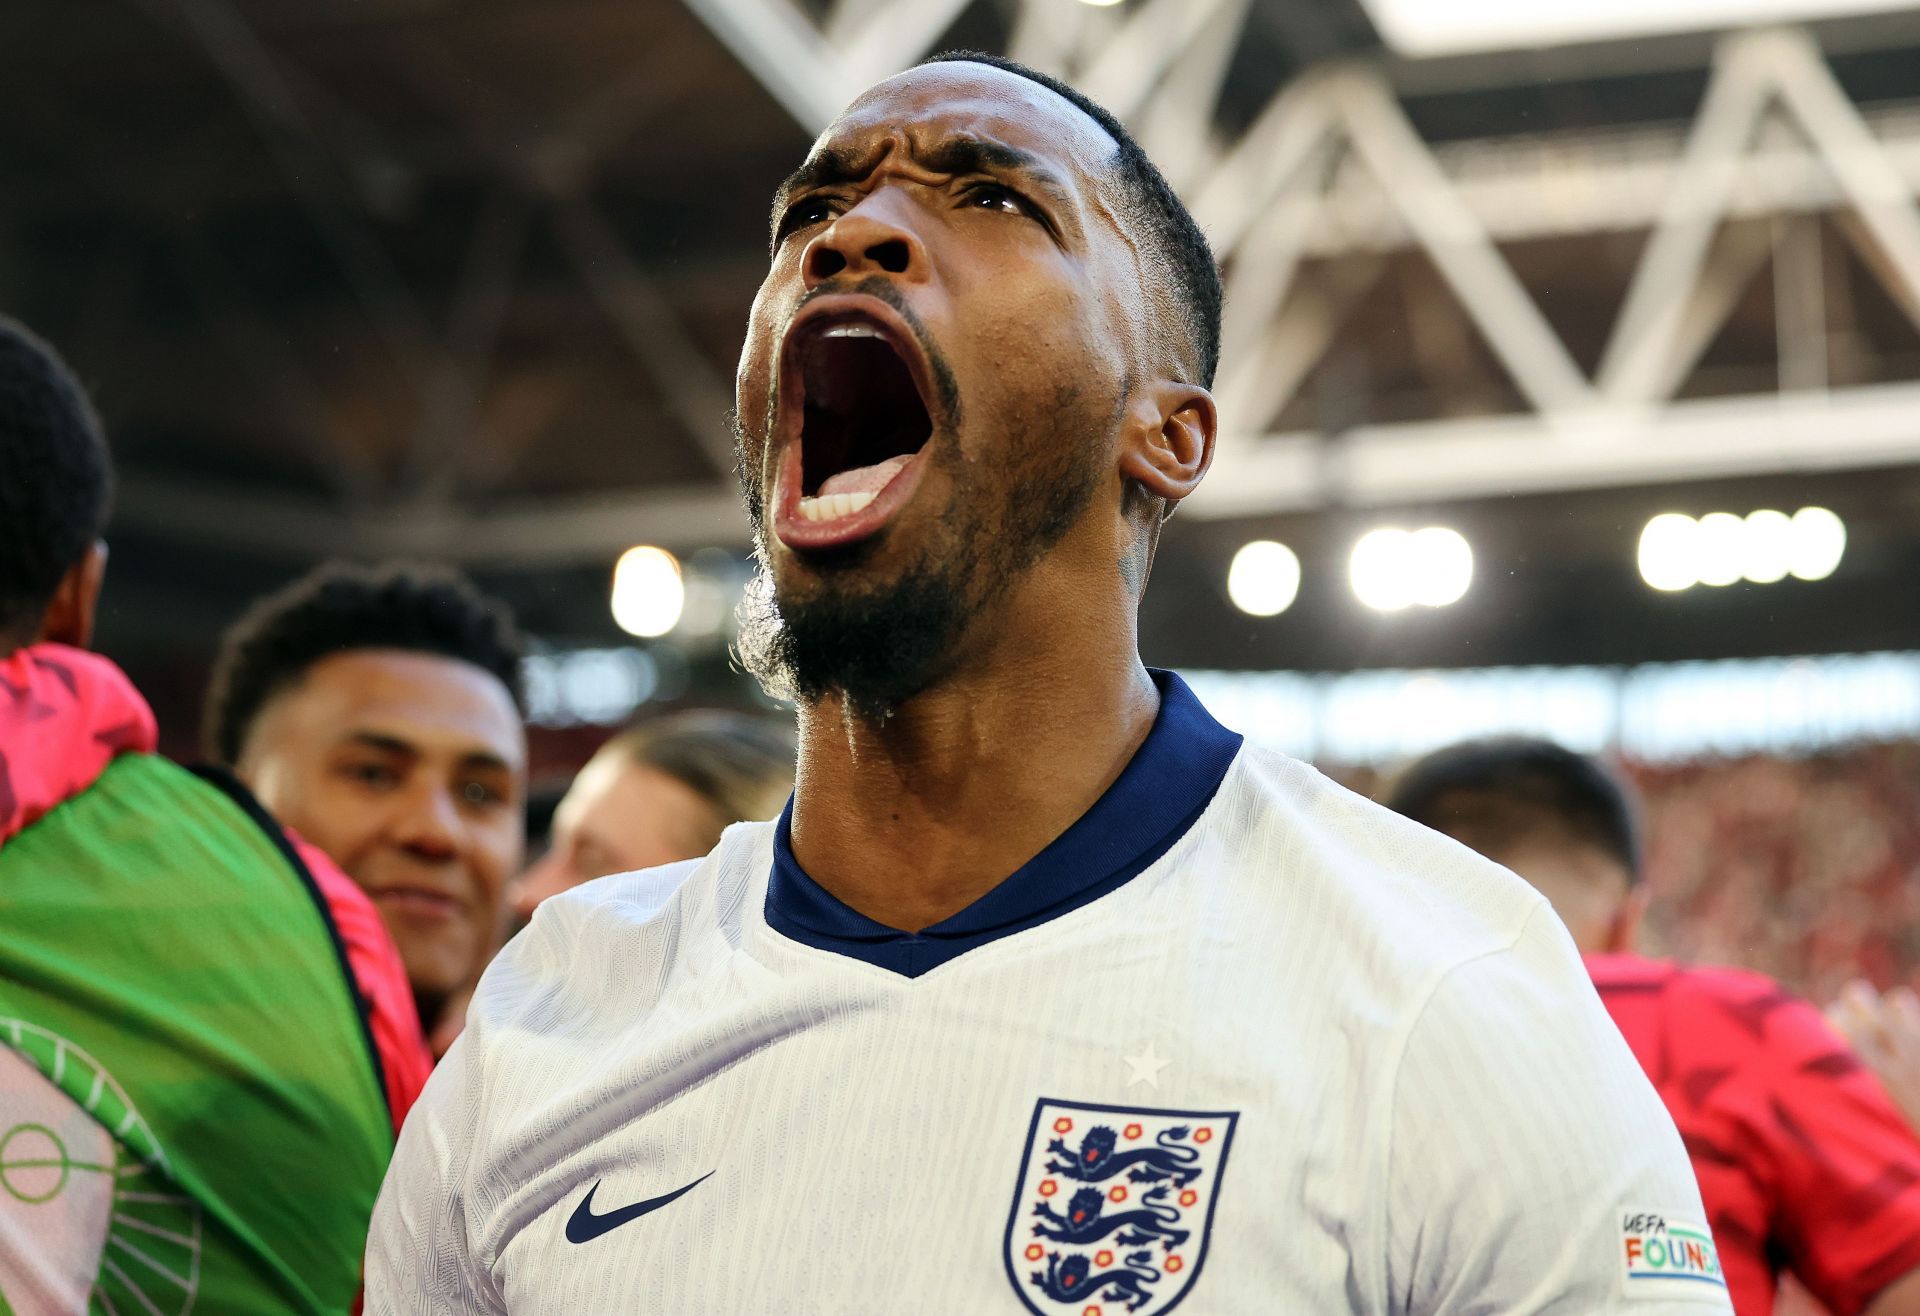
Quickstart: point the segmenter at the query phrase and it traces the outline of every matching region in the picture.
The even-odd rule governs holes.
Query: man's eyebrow
[[[460,767],[469,770],[497,771],[512,774],[514,770],[512,765],[503,757],[490,751],[472,751],[462,756],[459,762]]]
[[[773,219],[776,224],[794,195],[826,186],[857,181],[865,174],[853,152],[844,148],[827,148],[812,156],[782,182],[776,190],[773,205]]]
[[[373,730],[354,730],[345,739],[345,743],[379,752],[418,758],[421,753],[419,747],[400,736]],[[516,769],[504,756],[489,750],[471,750],[461,755],[457,764],[464,770],[498,771],[512,774]]]
[[[1018,172],[1057,186],[1058,181],[1041,163],[1038,157],[1032,153],[989,138],[970,136],[954,136],[942,140],[917,157],[926,166],[938,172],[956,175],[989,171]]]
[[[355,730],[345,738],[346,743],[386,753],[414,756],[419,752],[416,746],[397,736],[369,730]]]
[[[1058,176],[1047,168],[1035,154],[986,137],[953,135],[914,155],[915,161],[936,172],[953,175],[987,172],[1018,173],[1056,198],[1064,203],[1068,192]],[[826,148],[808,160],[784,180],[775,193],[773,219],[776,226],[793,195],[824,187],[860,181],[873,167],[846,148]]]

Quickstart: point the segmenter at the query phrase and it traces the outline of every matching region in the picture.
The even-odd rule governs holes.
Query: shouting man
[[[1160,1313],[1197,1291],[1193,1311],[1571,1312],[1727,1309],[1697,1192],[1674,1127],[1597,1001],[1547,903],[1510,875],[1220,727],[1178,679],[1140,664],[1135,615],[1164,517],[1198,486],[1212,456],[1220,284],[1204,238],[1156,170],[1113,118],[1068,87],[992,56],[958,55],[910,70],[865,92],[829,130],[776,197],[771,268],[754,306],[737,380],[741,471],[766,573],[747,605],[745,653],[800,705],[798,789],[779,823],[732,827],[707,859],[611,879],[550,899],[481,983],[464,1037],[432,1080],[383,1192],[368,1263],[372,1312],[669,1311]]]

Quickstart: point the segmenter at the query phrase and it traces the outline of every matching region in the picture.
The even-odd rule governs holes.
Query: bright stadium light
[[[1301,567],[1297,555],[1283,543],[1262,540],[1250,542],[1237,551],[1230,566],[1227,585],[1230,599],[1239,610],[1254,616],[1271,617],[1286,611],[1296,599],[1301,579]]]
[[[1657,515],[1648,522],[1641,534],[1638,552],[1639,569],[1645,582],[1654,589],[1667,592],[1684,591],[1700,582],[1696,567],[1696,545],[1699,529],[1698,523],[1690,516],[1671,512]]]
[[[1467,540],[1455,530],[1437,526],[1424,528],[1413,533],[1408,540],[1408,568],[1412,581],[1411,591],[1414,603],[1433,608],[1449,606],[1463,598],[1470,587],[1473,571],[1473,554]]]
[[[1638,554],[1640,572],[1648,585],[1661,591],[1682,591],[1695,585],[1726,586],[1743,579],[1756,584],[1774,584],[1790,574],[1801,580],[1818,581],[1832,574],[1845,554],[1846,530],[1841,518],[1826,508],[1807,506],[1790,517],[1774,509],[1759,509],[1742,518],[1726,512],[1713,512],[1697,520],[1680,513],[1663,513],[1651,519],[1641,533]]]
[[[1742,553],[1742,574],[1747,581],[1757,584],[1777,583],[1788,575],[1792,565],[1793,523],[1784,513],[1771,509],[1760,509],[1744,517],[1744,543]]]
[[[1362,0],[1382,34],[1400,55],[1422,57],[1644,36],[1665,32],[1703,31],[1895,11],[1911,8],[1912,0],[1684,0],[1561,0],[1554,4],[1536,0]]]
[[[1381,612],[1397,612],[1416,605],[1432,608],[1446,607],[1464,597],[1471,583],[1473,562],[1470,545],[1458,532],[1446,527],[1428,527],[1414,533],[1390,527],[1370,531],[1355,544],[1350,560],[1350,582],[1357,598],[1368,607]]]
[[[628,550],[619,558],[614,571],[610,608],[615,621],[626,633],[645,638],[653,638],[669,634],[679,621],[685,603],[685,588],[679,563],[673,555],[660,547],[640,546]]]
[[[1414,602],[1406,570],[1410,534],[1396,527],[1371,530],[1357,542],[1350,557],[1350,581],[1355,594],[1364,605],[1377,611],[1396,612],[1408,607]]]
[[[1845,526],[1840,517],[1828,509],[1816,506],[1802,508],[1792,516],[1791,575],[1803,581],[1823,580],[1832,574],[1844,556],[1847,538]]]
[[[1745,524],[1741,518],[1725,512],[1714,512],[1700,518],[1695,545],[1695,571],[1701,584],[1713,587],[1723,587],[1733,584],[1742,578],[1746,543]]]

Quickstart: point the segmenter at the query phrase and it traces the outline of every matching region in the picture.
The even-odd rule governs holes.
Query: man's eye
[[[780,222],[778,236],[783,239],[794,232],[827,221],[832,215],[832,209],[827,197],[810,197],[797,202],[786,211]]]
[[[995,210],[1012,214],[1022,214],[1029,213],[1026,202],[1018,193],[1003,185],[988,183],[981,183],[968,188],[965,194],[966,203],[977,208]]]
[[[343,775],[359,784],[376,788],[382,788],[394,785],[399,781],[399,774],[385,765],[376,763],[349,763],[341,769]]]
[[[470,780],[461,787],[461,796],[464,802],[473,807],[484,807],[498,802],[503,798],[500,793],[484,783]]]

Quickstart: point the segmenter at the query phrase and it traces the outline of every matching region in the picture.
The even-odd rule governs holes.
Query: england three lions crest
[[[1037,1316],[1157,1316],[1174,1308],[1193,1289],[1201,1270],[1238,1114],[1095,1105],[1043,1098],[1038,1102],[1027,1137],[1004,1247],[1007,1274],[1026,1307]]]

